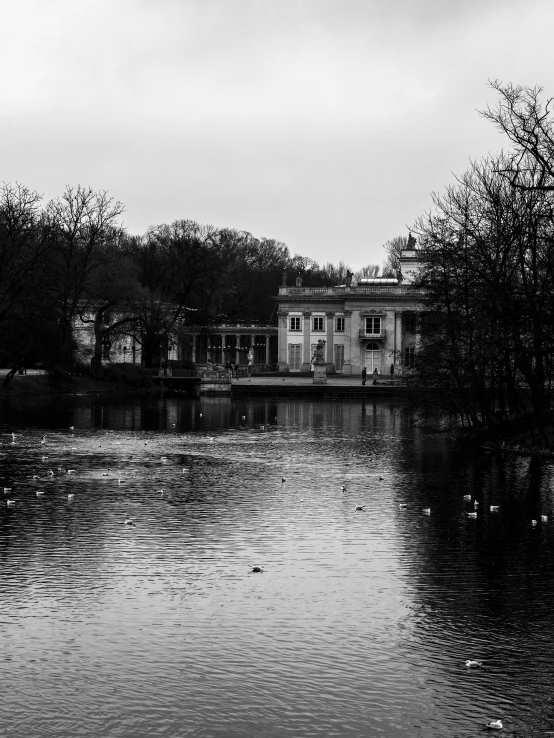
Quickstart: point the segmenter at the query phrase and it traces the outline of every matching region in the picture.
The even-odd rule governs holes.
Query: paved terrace
[[[384,396],[401,395],[406,389],[405,385],[399,377],[391,381],[389,377],[381,376],[378,380],[377,386],[372,384],[373,378],[368,378],[366,385],[362,385],[361,376],[337,375],[327,375],[327,384],[314,384],[312,376],[300,376],[292,374],[285,377],[276,375],[260,375],[249,377],[232,378],[232,395],[246,394],[259,395],[273,395],[277,394],[294,395],[329,395]]]
[[[360,376],[337,375],[328,375],[326,384],[314,384],[312,376],[292,374],[282,375],[261,375],[250,376],[242,376],[238,379],[232,378],[232,395],[253,395],[260,396],[267,395],[320,396],[331,395],[377,397],[401,396],[406,388],[400,377],[396,377],[391,381],[388,375],[379,377],[377,386],[372,384],[372,377],[369,377],[365,386],[362,385]],[[12,392],[17,395],[25,386],[27,377],[35,377],[46,374],[41,370],[28,370],[27,374],[23,376],[16,374],[11,385]],[[9,369],[0,369],[0,381],[8,373]],[[99,391],[97,386],[94,391]]]

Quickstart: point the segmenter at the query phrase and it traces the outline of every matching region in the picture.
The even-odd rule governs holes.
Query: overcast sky
[[[541,85],[554,97],[552,47],[554,4],[548,0],[206,0],[19,0],[2,3],[0,58],[3,72],[0,87],[0,181],[20,182],[50,198],[62,193],[67,183],[105,190],[125,205],[124,223],[132,233],[142,233],[151,225],[186,218],[218,226],[228,226],[285,242],[291,251],[324,262],[344,260],[353,268],[384,261],[383,243],[406,229],[430,205],[430,192],[441,190],[474,159],[499,150],[507,142],[476,111],[497,100],[487,81],[496,78],[516,84]]]

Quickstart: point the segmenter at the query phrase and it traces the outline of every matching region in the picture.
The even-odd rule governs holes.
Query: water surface
[[[33,401],[12,399],[1,408],[0,483],[16,506],[0,505],[0,630],[3,697],[0,715],[5,735],[68,738],[78,736],[257,736],[474,736],[491,719],[503,719],[505,735],[532,736],[554,731],[551,678],[554,667],[554,518],[551,465],[461,449],[451,438],[415,428],[387,403],[215,400],[98,397]],[[479,659],[483,666],[468,670],[466,659]],[[252,565],[264,565],[263,574],[251,573]],[[477,518],[468,517],[478,500]]]

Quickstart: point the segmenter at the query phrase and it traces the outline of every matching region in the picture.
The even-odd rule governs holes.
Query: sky
[[[490,80],[545,87],[545,94],[554,96],[554,65],[551,58],[554,3],[545,0],[179,0],[4,0],[0,13],[2,24],[0,106],[0,181],[22,184],[49,199],[60,196],[68,184],[103,190],[126,207],[122,222],[131,233],[142,234],[151,226],[183,219],[242,230],[286,243],[291,252],[325,263],[343,261],[355,269],[385,260],[384,242],[398,235],[406,235],[413,222],[431,206],[431,192],[440,192],[476,160],[509,144],[478,112],[498,99],[488,85]]]

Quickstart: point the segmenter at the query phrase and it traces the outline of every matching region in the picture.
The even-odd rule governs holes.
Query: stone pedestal
[[[313,384],[326,384],[327,380],[327,370],[325,362],[321,363],[314,363]]]

